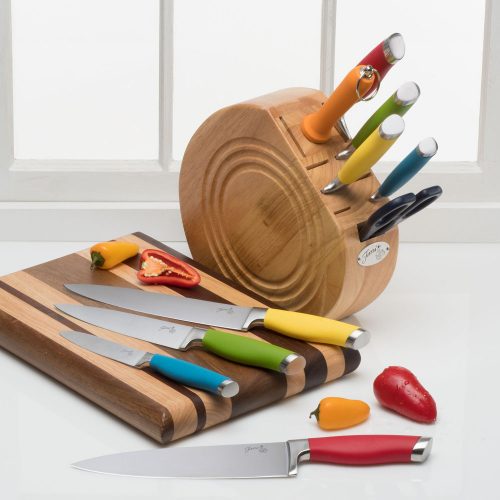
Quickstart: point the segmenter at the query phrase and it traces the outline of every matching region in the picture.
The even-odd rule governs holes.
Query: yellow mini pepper
[[[313,414],[317,419],[318,423],[321,428],[325,430],[334,430],[346,428],[360,424],[368,418],[370,412],[370,408],[368,404],[359,400],[354,400],[336,397],[329,397],[321,400],[316,410],[311,413],[309,419]]]
[[[134,256],[139,252],[139,247],[137,244],[119,240],[117,241],[113,241],[103,242],[93,245],[90,250],[91,258],[91,269],[93,270],[97,268],[104,269],[109,269],[124,261],[125,260]]]

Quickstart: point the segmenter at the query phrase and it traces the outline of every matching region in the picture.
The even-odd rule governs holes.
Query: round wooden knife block
[[[293,87],[219,110],[206,120],[194,134],[184,155],[180,177],[180,208],[188,243],[194,259],[233,279],[285,309],[302,311],[338,319],[356,312],[372,302],[385,288],[393,272],[397,258],[398,232],[396,227],[384,235],[361,243],[358,238],[357,224],[366,220],[382,203],[371,203],[368,198],[380,185],[373,173],[331,195],[323,195],[319,190],[335,177],[342,164],[334,156],[347,145],[334,129],[332,138],[324,144],[313,144],[303,136],[300,127],[303,116],[320,108],[326,97],[321,91]],[[385,245],[375,245],[362,254],[367,246],[378,242],[386,242],[391,249],[384,255]],[[359,263],[374,263],[365,267]]]

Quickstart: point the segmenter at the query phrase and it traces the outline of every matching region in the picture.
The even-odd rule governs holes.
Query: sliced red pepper
[[[198,285],[201,279],[197,271],[186,263],[163,251],[155,249],[147,249],[142,252],[140,262],[140,269],[137,274],[139,280],[145,284],[174,286],[188,288]]]

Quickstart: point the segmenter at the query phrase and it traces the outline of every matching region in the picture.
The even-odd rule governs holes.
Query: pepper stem
[[[95,269],[104,265],[105,260],[101,253],[96,251],[92,251],[94,252],[91,252],[91,270],[95,270]]]
[[[313,417],[311,416],[314,415],[318,421],[319,419],[319,405],[314,411],[310,413],[309,418]]]

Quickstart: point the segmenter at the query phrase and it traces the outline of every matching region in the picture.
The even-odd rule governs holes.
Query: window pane
[[[157,0],[17,0],[12,2],[14,91],[15,152],[16,158],[53,159],[153,159],[158,157],[159,4]]]
[[[255,0],[248,2],[229,0],[182,0],[175,2],[174,27],[174,127],[173,154],[175,158],[180,159],[190,138],[200,124],[212,113],[222,107],[283,88],[298,86],[319,88],[321,25],[321,0]]]
[[[335,79],[337,84],[353,66],[384,38],[394,32],[402,32],[406,43],[406,54],[389,73],[383,82],[379,94],[373,101],[356,105],[346,117],[351,133],[355,133],[376,108],[403,83],[412,79],[421,87],[421,95],[414,107],[405,117],[406,131],[383,159],[398,161],[404,156],[425,136],[434,136],[440,145],[436,160],[447,161],[477,161],[485,1],[423,0],[416,2],[406,2],[398,0],[359,0],[355,2],[346,0],[337,0]]]

